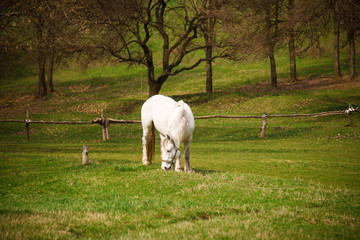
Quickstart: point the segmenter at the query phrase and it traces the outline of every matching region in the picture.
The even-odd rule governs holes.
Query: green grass
[[[161,171],[158,151],[153,166],[141,166],[141,140],[142,130],[140,124],[110,126],[111,141],[103,143],[100,125],[30,125],[30,141],[25,141],[25,124],[0,123],[0,239],[257,239],[358,239],[360,235],[360,127],[347,127],[347,115],[310,118],[268,118],[267,138],[259,138],[261,119],[220,119],[196,120],[196,128],[191,148],[191,164],[196,173],[192,174]],[[100,110],[104,109],[108,117],[122,119],[140,119],[140,106],[147,97],[146,72],[142,67],[115,66],[93,67],[87,70],[58,70],[55,76],[55,92],[45,99],[35,100],[31,95],[36,76],[1,80],[1,118],[23,119],[27,108],[32,120],[81,120],[88,121],[100,116]],[[355,106],[360,106],[360,86],[334,89],[258,92],[245,92],[237,89],[245,84],[258,84],[268,81],[268,62],[240,63],[219,62],[214,68],[216,93],[204,94],[204,73],[202,67],[166,81],[161,93],[189,103],[195,115],[218,114],[307,113],[345,109],[349,101]],[[301,59],[298,64],[299,74],[302,78],[328,76],[332,69],[326,58],[318,60]],[[81,166],[81,153],[83,144],[89,145],[90,166]],[[287,78],[287,60],[280,58],[278,62],[279,77]],[[353,114],[354,125],[360,126],[360,114]]]

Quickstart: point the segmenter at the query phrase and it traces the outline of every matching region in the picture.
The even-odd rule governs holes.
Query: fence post
[[[26,139],[29,140],[30,140],[30,133],[29,124],[30,126],[29,112],[30,111],[26,110],[26,121],[25,119],[26,127]]]
[[[107,117],[105,120],[105,124],[106,136],[106,140],[109,141],[110,139],[109,129],[110,121]]]
[[[352,116],[354,109],[350,103],[349,106],[349,107],[347,111],[348,112],[349,120],[349,125],[347,126],[352,126],[353,124]]]
[[[101,110],[101,121],[102,129],[103,141],[108,141],[110,139],[109,130],[109,119],[106,118],[103,110]]]
[[[266,113],[263,113],[262,118],[263,122],[262,123],[260,135],[260,138],[264,138],[266,137],[265,134],[266,128],[268,123],[267,122],[267,117]]]
[[[82,160],[82,165],[86,165],[89,164],[88,151],[88,145],[83,145]]]
[[[105,119],[105,115],[103,110],[101,110],[101,119],[102,131],[103,141],[106,141],[106,132]]]

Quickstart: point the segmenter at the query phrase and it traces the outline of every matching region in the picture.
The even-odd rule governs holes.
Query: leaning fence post
[[[353,124],[352,116],[354,109],[350,103],[349,106],[349,107],[347,111],[346,112],[348,113],[349,119],[349,125],[347,126],[352,126]]]
[[[101,119],[102,131],[103,141],[106,141],[106,132],[105,119],[105,115],[103,110],[101,110]]]
[[[109,141],[110,139],[109,129],[110,121],[107,117],[105,120],[105,126],[106,140]]]
[[[29,140],[30,140],[30,133],[29,124],[30,126],[29,112],[30,111],[26,110],[26,121],[25,119],[26,127],[26,139]]]
[[[267,122],[267,117],[266,113],[263,113],[262,118],[263,122],[262,123],[260,135],[261,138],[265,138],[266,137],[265,135],[265,131],[268,123]]]
[[[101,121],[102,129],[103,141],[108,141],[110,139],[109,130],[109,123],[110,123],[109,119],[105,117],[104,111],[102,109],[101,114]]]

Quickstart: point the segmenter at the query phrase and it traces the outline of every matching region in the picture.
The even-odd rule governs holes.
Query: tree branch
[[[173,76],[178,74],[184,71],[190,70],[195,68],[196,67],[201,63],[205,61],[212,61],[218,58],[224,58],[228,56],[225,54],[220,54],[222,55],[212,56],[214,57],[207,59],[209,58],[202,58],[197,61],[193,64],[189,66],[180,68],[181,69],[177,69],[173,72],[168,73],[168,76]]]

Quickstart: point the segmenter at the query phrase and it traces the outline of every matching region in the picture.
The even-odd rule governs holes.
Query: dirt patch
[[[79,104],[71,107],[65,111],[70,112],[81,112],[89,114],[99,114],[102,112],[100,111],[108,108],[108,104],[106,103],[91,103],[91,102],[89,103]]]
[[[278,87],[273,89],[269,83],[259,83],[248,85],[242,86],[236,89],[236,91],[250,93],[270,93],[282,91],[310,90],[335,89],[344,89],[356,87],[360,86],[360,76],[358,76],[352,80],[347,77],[339,78],[326,77],[318,78],[312,79],[314,78],[301,78],[297,80],[299,81],[294,82],[290,82],[286,79],[282,79],[278,80]]]
[[[10,94],[3,96],[0,100],[0,116],[4,119],[9,119],[20,116],[24,116],[27,109],[33,114],[46,113],[59,110],[59,105],[68,104],[72,106],[67,109],[60,109],[63,111],[69,111],[93,113],[97,112],[101,109],[108,108],[118,114],[130,114],[144,102],[140,100],[133,99],[122,102],[115,106],[107,106],[107,104],[83,104],[87,99],[91,103],[91,94],[72,95],[62,91],[57,91],[48,97],[41,99],[35,99],[32,94],[25,94],[20,96],[16,94]],[[360,76],[352,80],[347,77],[337,79],[330,77],[316,78],[302,78],[295,82],[290,82],[286,79],[279,79],[277,89],[272,88],[268,82],[245,85],[238,87],[234,87],[229,93],[237,92],[249,94],[265,94],[285,91],[308,90],[333,89],[347,89],[355,87],[360,87]],[[210,101],[214,101],[214,105],[218,104],[215,99],[227,93],[223,92],[218,92],[209,95],[201,93],[190,96],[175,96],[175,99],[182,99],[194,106],[205,104]],[[72,91],[77,91],[86,93],[93,92],[95,88],[97,91],[102,87],[80,85],[72,87]],[[297,107],[307,106],[309,100],[305,100],[297,103]],[[239,96],[232,102],[237,103],[243,99],[237,100]],[[83,102],[81,104],[74,104],[78,102]],[[220,106],[212,106],[216,108]]]
[[[132,111],[136,109],[138,107],[143,104],[143,101],[141,100],[131,99],[133,100],[128,100],[116,106],[116,113],[119,114],[124,114],[128,115],[132,113]]]
[[[10,118],[18,115],[22,115],[25,117],[26,110],[32,109],[37,111],[31,111],[32,113],[37,112],[35,113],[40,113],[44,111],[45,110],[44,103],[48,100],[44,99],[36,99],[32,94],[28,94],[26,95],[19,96],[15,95],[6,95],[8,96],[2,98],[0,106],[0,116]]]

